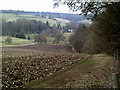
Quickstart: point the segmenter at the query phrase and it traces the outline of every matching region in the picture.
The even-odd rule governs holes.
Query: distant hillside
[[[17,14],[15,15],[24,14],[31,14],[36,16],[37,17],[47,18],[56,20],[56,18],[60,18],[70,21],[75,22],[79,22],[85,20],[87,20],[88,17],[89,19],[92,15],[91,14],[87,16],[76,14],[60,13],[46,12],[38,12],[26,11],[12,10],[0,10],[0,12],[4,13],[2,14],[8,14],[6,13],[13,14]]]
[[[44,15],[48,16],[46,15],[48,15],[55,18],[62,18],[70,21],[77,22],[85,20],[90,17],[88,16],[81,15],[77,14],[73,14],[63,13],[59,13],[45,12],[39,12],[39,14]]]

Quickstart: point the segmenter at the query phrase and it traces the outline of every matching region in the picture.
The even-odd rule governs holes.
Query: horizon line
[[[76,13],[72,12],[74,13],[70,12],[72,13],[68,12],[60,12],[48,11],[34,11],[30,10],[32,11],[26,10],[19,10],[7,9],[0,9],[0,11],[3,10],[7,10],[18,11],[31,12],[37,12],[35,13],[40,12],[44,12],[53,13],[57,13],[70,14],[78,14],[79,15],[81,13]]]

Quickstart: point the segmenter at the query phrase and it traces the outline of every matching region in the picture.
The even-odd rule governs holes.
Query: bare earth
[[[101,54],[97,55],[93,55],[83,54],[74,53],[71,46],[59,45],[31,45],[27,46],[24,46],[8,48],[3,48],[3,53],[2,62],[3,68],[2,66],[3,76],[3,87],[11,87],[18,87],[37,88],[45,88],[49,87],[52,88],[56,87],[77,88],[96,88],[94,87],[106,88],[110,87],[111,81],[111,74],[115,72],[117,72],[117,61],[110,57],[106,55]]]
[[[15,48],[24,49],[35,50],[39,51],[52,52],[58,52],[69,53],[73,53],[72,47],[68,45],[42,45],[36,44],[38,45],[33,45],[21,46],[17,47],[19,46],[15,47],[9,47],[11,48]]]

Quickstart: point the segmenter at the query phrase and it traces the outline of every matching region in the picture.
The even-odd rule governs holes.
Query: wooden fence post
[[[113,73],[112,76],[112,88],[120,88],[119,85],[119,77],[118,73]]]

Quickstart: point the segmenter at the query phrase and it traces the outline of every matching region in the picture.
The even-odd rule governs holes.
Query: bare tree
[[[45,36],[40,34],[38,35],[36,35],[35,38],[35,42],[42,44],[46,44],[47,42],[47,40]]]

